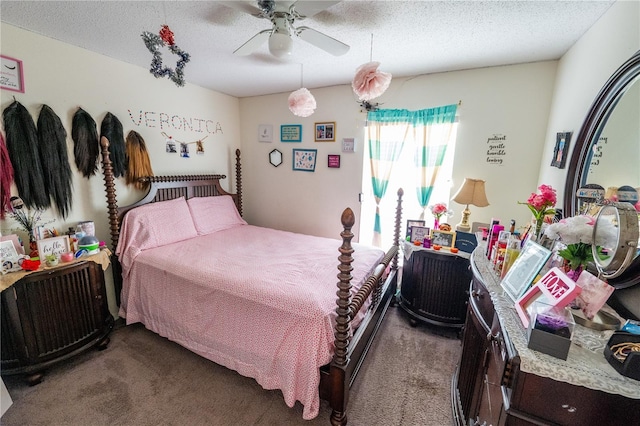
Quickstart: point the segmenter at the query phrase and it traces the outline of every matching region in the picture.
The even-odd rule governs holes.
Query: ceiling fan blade
[[[247,13],[251,15],[259,18],[263,17],[263,12],[257,5],[257,1],[220,1],[219,3],[237,10]]]
[[[317,1],[297,0],[293,5],[295,11],[300,15],[300,20],[306,17],[310,17],[340,2],[341,1]]]
[[[335,56],[340,56],[345,54],[349,51],[350,47],[347,45],[327,35],[308,27],[303,26],[296,29],[296,35],[305,41]]]
[[[267,29],[269,30],[264,30],[258,33],[254,36],[233,52],[233,54],[237,55],[242,56],[250,55],[252,53],[269,39],[272,29]]]

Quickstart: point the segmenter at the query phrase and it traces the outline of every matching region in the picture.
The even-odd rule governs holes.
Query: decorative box
[[[605,357],[611,366],[622,375],[632,378],[636,380],[640,380],[640,335],[618,331],[611,336],[604,350]]]
[[[527,331],[528,341],[528,348],[553,356],[560,359],[566,360],[567,358],[575,325],[571,312],[567,309],[563,307],[559,307],[540,302],[535,302],[530,308],[530,319]]]

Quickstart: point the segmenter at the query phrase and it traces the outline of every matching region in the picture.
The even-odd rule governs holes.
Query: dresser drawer
[[[527,373],[520,373],[512,393],[510,408],[543,419],[548,422],[561,425],[589,425],[640,424],[640,400],[635,400],[616,395],[590,389],[580,386],[576,386]]]
[[[475,273],[471,284],[470,301],[473,308],[486,325],[485,330],[488,332],[492,324],[495,311],[494,306],[489,293],[483,283],[476,278]]]

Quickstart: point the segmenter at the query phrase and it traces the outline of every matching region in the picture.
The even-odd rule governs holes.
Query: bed
[[[147,328],[210,360],[254,379],[265,389],[281,389],[286,404],[291,407],[299,400],[303,406],[303,418],[310,419],[318,415],[321,399],[328,400],[332,410],[330,420],[333,425],[346,425],[349,389],[366,355],[397,289],[397,269],[402,190],[398,191],[394,244],[388,252],[351,242],[355,218],[350,208],[340,216],[343,227],[340,241],[248,225],[242,218],[240,150],[236,151],[236,194],[226,192],[220,184],[224,175],[146,177],[150,190],[138,203],[118,208],[112,167],[109,159],[108,141],[102,137],[102,159],[112,244],[114,280],[120,312],[128,324],[140,322]]]

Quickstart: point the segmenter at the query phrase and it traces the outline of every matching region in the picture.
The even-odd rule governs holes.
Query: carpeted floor
[[[323,400],[319,416],[311,421],[302,421],[302,406],[298,403],[292,408],[287,407],[279,391],[265,391],[254,381],[196,355],[138,325],[117,328],[111,335],[111,342],[104,352],[92,350],[50,369],[41,384],[29,388],[19,376],[2,377],[14,402],[0,420],[0,425],[46,425],[137,425],[274,425],[327,425],[330,412],[329,404]],[[407,426],[452,425],[450,382],[461,348],[456,333],[422,325],[412,328],[402,308],[392,307],[352,388],[348,409],[349,426]]]

